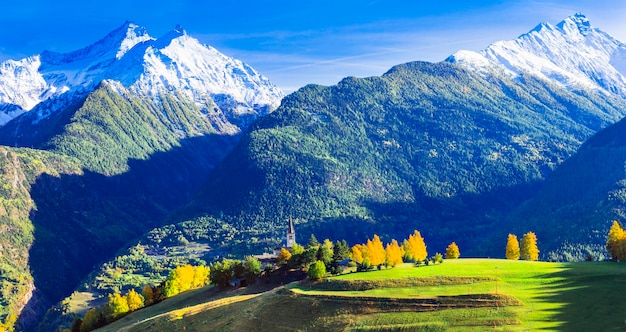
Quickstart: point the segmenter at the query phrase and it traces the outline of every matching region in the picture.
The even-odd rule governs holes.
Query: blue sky
[[[593,25],[626,42],[626,2],[605,0],[505,1],[432,1],[416,0],[398,1],[338,0],[288,1],[208,0],[158,1],[108,0],[104,1],[24,0],[3,4],[0,13],[0,60],[17,59],[47,50],[65,52],[88,46],[128,20],[147,28],[151,36],[158,37],[180,24],[194,37],[228,55],[247,62],[286,91],[292,91],[308,83],[335,84],[343,77],[380,75],[394,65],[415,60],[440,61],[459,49],[479,50],[498,40],[515,38],[542,22],[556,23],[577,12],[585,13]]]

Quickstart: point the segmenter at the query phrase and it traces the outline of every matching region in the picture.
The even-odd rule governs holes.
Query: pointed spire
[[[291,234],[295,233],[295,230],[294,229],[292,216],[290,216],[288,229],[288,233],[292,233]]]

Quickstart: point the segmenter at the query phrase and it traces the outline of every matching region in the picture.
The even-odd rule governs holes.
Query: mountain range
[[[0,143],[7,146],[7,157],[18,161],[4,164],[7,190],[3,198],[15,206],[5,206],[6,241],[2,246],[2,271],[5,281],[0,287],[5,295],[0,313],[7,326],[12,326],[21,310],[20,325],[25,330],[33,330],[32,325],[46,308],[70,292],[95,264],[112,255],[126,242],[159,225],[168,212],[185,203],[206,179],[213,168],[233,146],[250,123],[279,106],[283,92],[248,65],[224,55],[189,36],[179,27],[156,39],[149,36],[145,29],[128,22],[97,42],[83,49],[64,54],[46,52],[17,61],[10,60],[1,64],[0,97],[5,123],[0,129]],[[24,259],[11,260],[16,254]]]
[[[544,259],[578,260],[590,255],[602,258],[604,237],[612,219],[625,217],[622,119],[626,113],[626,46],[592,25],[583,14],[576,14],[555,25],[543,24],[514,40],[497,42],[480,52],[459,51],[440,63],[413,62],[397,65],[380,77],[347,77],[334,86],[308,85],[287,96],[251,67],[198,42],[179,27],[156,39],[143,28],[128,22],[91,46],[65,54],[50,52],[0,64],[0,141],[1,146],[0,270],[1,318],[5,325],[33,331],[46,310],[78,288],[93,292],[99,264],[124,253],[124,248],[135,243],[148,249],[160,249],[172,243],[200,242],[211,248],[204,260],[227,254],[240,255],[261,252],[279,245],[288,220],[294,217],[300,240],[314,233],[318,238],[345,239],[353,244],[376,233],[384,240],[404,238],[416,228],[424,235],[430,253],[441,252],[450,241],[457,241],[464,256],[503,256],[506,234],[536,231]],[[39,330],[56,330],[62,315],[70,316],[73,310],[55,305],[44,318]],[[120,278],[116,287],[130,287],[130,278]],[[174,242],[160,241],[170,235]]]

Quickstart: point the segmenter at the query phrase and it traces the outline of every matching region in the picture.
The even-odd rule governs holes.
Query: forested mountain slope
[[[0,274],[3,278],[0,282],[0,292],[2,300],[0,308],[0,314],[2,318],[0,329],[4,330],[12,327],[18,317],[19,312],[30,301],[34,288],[34,279],[30,269],[31,263],[29,250],[36,236],[37,231],[31,221],[32,214],[39,208],[31,192],[38,178],[42,176],[56,178],[63,176],[79,176],[83,174],[76,159],[47,152],[28,149],[17,149],[5,147],[0,147],[0,182],[1,186],[0,211]],[[47,195],[55,195],[52,191]]]
[[[625,110],[623,100],[586,91],[572,92],[529,75],[513,79],[506,75],[494,74],[487,77],[453,64],[416,62],[397,66],[381,77],[347,78],[332,87],[307,86],[285,98],[277,111],[259,120],[234,150],[213,173],[195,207],[214,215],[233,219],[241,229],[265,229],[272,232],[291,216],[310,223],[304,229],[350,239],[355,230],[364,227],[392,237],[397,237],[415,228],[422,230],[438,250],[446,241],[457,240],[469,255],[485,254],[477,244],[511,209],[531,196],[546,177],[596,131],[621,118]],[[353,217],[363,222],[343,223]],[[329,220],[330,224],[316,222]]]
[[[545,183],[540,191],[532,199],[521,206],[508,218],[506,224],[513,225],[521,223],[528,225],[548,239],[555,239],[551,242],[561,245],[546,247],[552,251],[545,254],[547,258],[558,260],[582,260],[590,255],[596,259],[606,258],[604,247],[609,228],[613,220],[618,220],[623,223],[626,217],[626,120],[621,121],[599,132],[583,144],[575,155],[562,164]]]
[[[19,264],[12,265],[12,274],[23,278],[7,277],[0,286],[0,319],[11,326],[19,314],[19,330],[32,330],[46,307],[68,295],[97,264],[109,258],[126,243],[160,224],[168,213],[187,202],[254,119],[273,110],[283,96],[282,91],[248,65],[226,56],[209,46],[203,45],[178,27],[159,38],[153,38],[142,28],[129,21],[98,41],[82,49],[67,53],[44,52],[18,61],[8,60],[0,65],[0,142],[4,146],[34,148],[32,154],[44,156],[34,159],[35,164],[22,166],[28,170],[28,181],[20,182],[19,192],[28,203],[17,205],[21,229],[0,242],[1,249],[19,251]],[[11,199],[10,193],[2,194],[2,200]],[[48,166],[47,160],[59,161]],[[27,308],[19,312],[27,301]]]

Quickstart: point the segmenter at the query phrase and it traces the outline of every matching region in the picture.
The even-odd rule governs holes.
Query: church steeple
[[[292,217],[290,216],[288,227],[286,243],[286,248],[292,248],[295,243],[296,243],[295,236],[295,229],[293,223]]]

